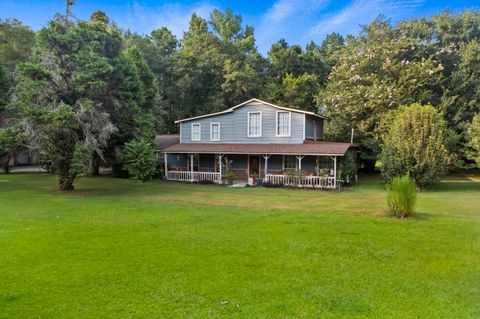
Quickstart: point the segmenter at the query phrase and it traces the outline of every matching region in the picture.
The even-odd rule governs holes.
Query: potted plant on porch
[[[236,176],[230,169],[227,173],[226,178],[227,176],[228,183],[229,185],[233,185],[234,179],[235,181]]]

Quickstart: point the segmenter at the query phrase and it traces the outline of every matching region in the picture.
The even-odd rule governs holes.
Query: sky
[[[304,46],[312,40],[319,43],[331,32],[338,32],[343,35],[359,33],[360,25],[367,24],[381,14],[395,22],[404,19],[424,16],[428,17],[447,9],[457,12],[467,9],[480,9],[480,0],[311,0],[200,0],[196,1],[180,0],[127,0],[123,1],[109,0],[98,1],[86,0],[78,0],[72,10],[78,19],[87,19],[93,11],[102,10],[122,28],[131,30],[146,35],[158,27],[166,26],[180,39],[187,27],[192,12],[207,19],[211,11],[216,8],[222,10],[229,8],[243,17],[243,22],[254,27],[256,43],[260,52],[265,54],[273,43],[284,37],[289,44],[299,44]],[[64,0],[29,1],[25,0],[0,0],[0,19],[15,17],[35,30],[39,29],[58,12],[64,12]]]

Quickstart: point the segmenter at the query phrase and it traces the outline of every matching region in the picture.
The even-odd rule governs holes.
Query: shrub
[[[205,185],[215,184],[215,182],[211,180],[203,179],[204,180],[200,180],[196,182],[196,183],[200,184]]]
[[[448,157],[447,151],[444,144],[445,136],[445,129],[446,125],[441,113],[437,112],[434,107],[429,105],[423,106],[419,104],[414,104],[407,107],[402,107],[395,113],[393,118],[388,124],[389,130],[385,137],[381,156],[383,177],[389,182],[395,177],[404,175],[408,173],[415,181],[419,187],[424,187],[437,181],[445,174]]]
[[[77,142],[75,145],[73,156],[71,163],[70,170],[70,174],[73,176],[84,176],[90,173],[91,169],[90,161],[92,157],[93,152],[91,148],[84,142]]]
[[[150,180],[156,174],[156,158],[154,152],[154,147],[151,142],[139,140],[135,140],[125,144],[125,147],[121,155],[121,160],[123,168],[127,170],[131,178],[142,181]]]
[[[467,133],[468,145],[467,153],[467,157],[471,160],[475,162],[477,167],[480,168],[480,114],[476,114],[473,119],[471,123],[468,128]]]
[[[341,172],[340,179],[344,181],[344,184],[349,185],[353,183],[356,167],[354,159],[352,152],[349,151],[341,158],[340,163],[340,170]]]
[[[416,201],[416,186],[414,181],[408,174],[401,177],[395,177],[392,181],[388,186],[387,202],[393,215],[404,218],[412,215],[413,214]]]
[[[270,188],[280,188],[284,187],[284,184],[282,183],[274,183],[266,181],[264,181],[262,185],[265,187]]]
[[[230,185],[232,185],[234,180],[235,180],[236,176],[234,172],[230,170],[228,170],[226,176],[228,181]]]

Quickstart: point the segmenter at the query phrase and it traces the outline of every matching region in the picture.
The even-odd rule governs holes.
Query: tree
[[[290,73],[287,73],[284,78],[282,84],[284,95],[281,103],[287,106],[301,109],[313,112],[318,112],[314,96],[318,91],[320,87],[317,77],[313,74],[305,73],[297,77]]]
[[[457,165],[464,166],[468,162],[467,129],[474,115],[480,112],[480,92],[479,88],[480,66],[480,26],[480,12],[476,10],[467,10],[460,13],[454,13],[447,11],[432,17],[427,23],[430,36],[422,37],[428,39],[429,51],[439,59],[444,67],[442,72],[444,80],[442,85],[444,90],[439,107],[443,112],[449,127],[458,137],[457,145],[453,150]]]
[[[480,114],[476,114],[473,118],[471,123],[468,128],[467,133],[468,142],[467,145],[469,148],[467,151],[467,157],[471,160],[475,162],[477,167],[480,168]]]
[[[2,21],[0,18],[0,60],[9,76],[14,71],[17,64],[21,62],[25,62],[30,57],[35,41],[35,33],[28,27],[24,25],[17,19],[9,19]]]
[[[265,99],[273,101],[281,105],[303,109],[316,112],[318,108],[316,106],[315,97],[319,90],[325,83],[328,70],[321,48],[312,42],[307,45],[305,51],[298,45],[289,46],[286,40],[283,39],[273,44],[268,54],[270,62],[269,75],[270,79],[264,88],[262,95]]]
[[[394,112],[392,120],[388,122],[389,129],[384,139],[381,156],[382,168],[382,174],[385,180],[390,181],[395,177],[403,176],[408,173],[415,181],[418,187],[424,187],[437,181],[445,174],[448,155],[444,144],[446,124],[442,116],[433,106],[429,105],[423,106],[417,103],[405,107],[401,107],[398,111]]]
[[[149,180],[155,175],[156,171],[156,160],[154,152],[154,147],[152,142],[143,140],[135,140],[126,144],[124,149],[123,149],[121,157],[124,169],[126,169],[132,179],[139,180],[144,182]]]
[[[424,57],[424,46],[411,39],[406,38],[391,26],[389,21],[380,17],[370,25],[364,27],[358,38],[351,39],[345,48],[340,52],[338,63],[333,69],[329,77],[328,84],[317,96],[318,105],[326,106],[325,115],[329,117],[326,130],[331,138],[344,141],[349,140],[351,129],[355,129],[356,142],[360,144],[364,152],[378,154],[380,150],[381,136],[384,132],[384,128],[380,125],[384,116],[388,111],[397,109],[401,105],[406,105],[418,102],[424,104],[438,105],[441,97],[442,64],[433,56],[429,57]]]
[[[3,169],[4,173],[9,173],[9,163],[11,158],[21,149],[25,142],[25,135],[21,126],[19,123],[15,123],[0,129],[0,164]]]
[[[340,51],[344,48],[345,44],[345,39],[338,33],[335,32],[328,34],[322,42],[320,49],[321,54],[325,57],[325,61],[329,74],[333,67],[337,64],[339,57]]]
[[[2,64],[0,64],[0,127],[1,125],[1,118],[2,114],[5,110],[6,105],[7,105],[9,100],[10,80]]]
[[[85,143],[103,160],[104,149],[109,145],[110,137],[115,136],[116,141],[122,141],[122,137],[130,135],[124,131],[130,129],[135,121],[133,115],[143,101],[142,96],[142,87],[135,64],[122,51],[122,40],[120,32],[116,27],[101,22],[89,21],[80,21],[69,27],[57,21],[51,21],[48,26],[39,32],[35,52],[29,62],[19,66],[20,77],[15,90],[15,107],[22,113],[35,135],[41,154],[53,163],[54,170],[59,176],[59,189],[64,190],[73,190],[73,183],[79,172],[72,168],[75,152],[81,143]]]

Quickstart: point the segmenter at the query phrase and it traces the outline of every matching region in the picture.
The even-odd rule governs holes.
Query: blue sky
[[[275,0],[269,1],[255,0],[203,0],[195,1],[179,0],[175,1],[147,0],[127,0],[123,1],[107,0],[100,1],[78,0],[73,10],[78,18],[85,19],[94,11],[99,9],[105,11],[109,17],[121,27],[145,34],[158,27],[167,26],[180,38],[187,27],[190,15],[194,12],[207,19],[209,14],[215,8],[222,9],[231,8],[235,13],[243,15],[244,23],[254,26],[258,49],[265,54],[272,44],[281,38],[285,38],[290,44],[299,44],[304,45],[311,40],[321,42],[325,35],[334,31],[342,34],[357,33],[360,25],[368,23],[381,13],[395,21],[411,17],[430,16],[447,8],[456,11],[472,8],[480,9],[480,0],[365,0]],[[64,1],[60,0],[29,1],[25,0],[0,0],[0,18],[16,17],[36,30],[40,28],[58,12],[63,11]]]

